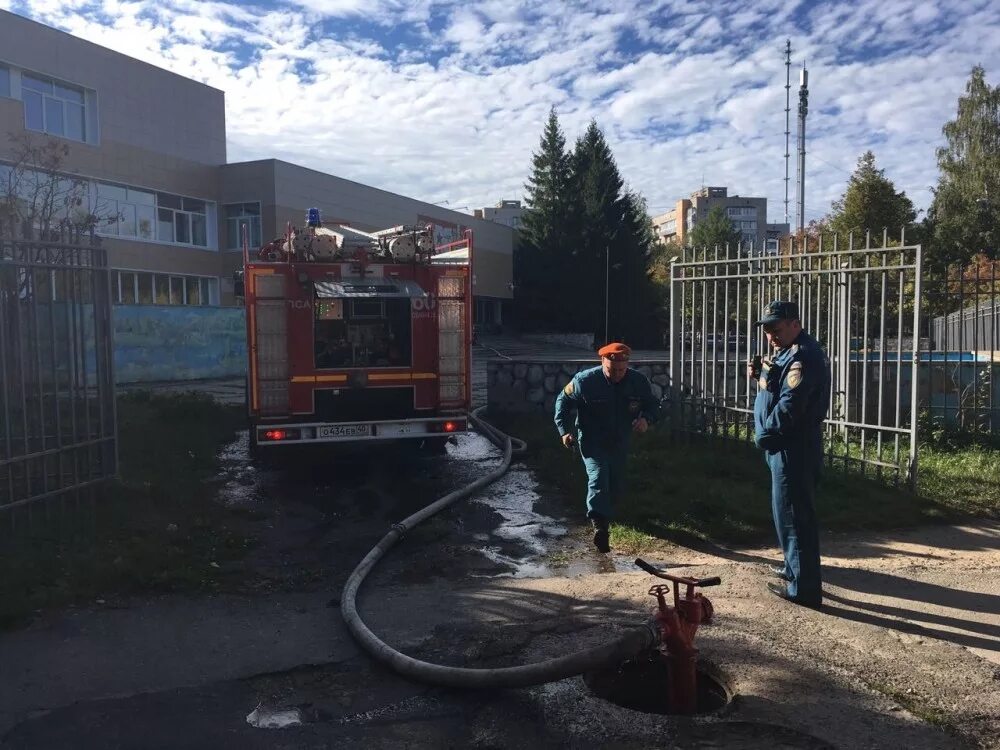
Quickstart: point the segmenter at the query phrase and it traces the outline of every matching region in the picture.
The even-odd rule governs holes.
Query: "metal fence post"
[[[910,449],[907,481],[910,488],[916,491],[918,472],[918,438],[919,381],[921,314],[923,289],[922,246],[917,244],[916,248],[912,340],[911,402],[910,425]]]
[[[679,429],[681,420],[681,348],[682,333],[681,329],[682,315],[682,282],[677,278],[678,270],[675,263],[671,263],[670,318],[669,371],[670,407],[671,433],[675,433]]]

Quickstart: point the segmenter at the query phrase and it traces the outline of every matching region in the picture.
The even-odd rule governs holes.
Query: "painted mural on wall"
[[[433,233],[434,243],[436,247],[460,241],[467,227],[448,221],[422,215],[418,215],[418,224],[430,224],[433,228]]]
[[[202,307],[122,306],[113,308],[115,379],[119,383],[187,380],[244,376],[246,363],[246,350],[244,312],[242,308]]]

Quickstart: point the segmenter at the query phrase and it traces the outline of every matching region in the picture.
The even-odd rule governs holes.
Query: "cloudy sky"
[[[703,185],[729,185],[731,193],[767,196],[772,222],[784,216],[785,39],[793,43],[792,154],[798,69],[805,61],[811,74],[806,219],[821,217],[842,191],[860,153],[870,148],[895,184],[926,209],[937,174],[934,151],[973,65],[982,64],[992,85],[1000,82],[1000,4],[996,0],[809,2],[790,0],[586,0],[570,3],[536,0],[285,0],[238,2],[189,0],[0,0],[1,7],[221,89],[226,92],[229,160],[278,157],[375,186],[462,210],[520,197],[549,107],[555,107],[571,143],[594,117],[605,132],[627,182],[645,196],[654,214]],[[794,155],[790,183],[794,200]]]

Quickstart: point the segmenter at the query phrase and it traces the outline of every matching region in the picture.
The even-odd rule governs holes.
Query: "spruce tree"
[[[627,190],[605,137],[595,122],[591,122],[569,156],[555,112],[551,111],[537,152],[533,156],[531,175],[525,185],[527,209],[523,222],[522,242],[515,257],[516,301],[526,324],[556,330],[592,333],[599,342],[605,340],[605,321],[608,321],[607,337],[640,344],[649,338],[657,304],[649,274],[653,246],[656,240],[643,198]]]
[[[885,177],[884,170],[877,169],[874,152],[868,150],[860,158],[842,197],[833,203],[829,223],[830,230],[845,239],[852,232],[855,236],[855,242],[863,242],[866,232],[871,232],[873,245],[880,244],[883,231],[887,230],[889,237],[898,239],[902,231],[910,229],[917,215],[912,202],[903,191],[897,192],[892,181]]]
[[[549,113],[538,150],[532,157],[532,170],[525,187],[527,209],[522,218],[522,231],[527,240],[536,247],[545,248],[557,241],[564,231],[564,221],[569,197],[568,192],[570,177],[569,158],[566,152],[566,142],[554,108]]]
[[[623,259],[618,246],[625,213],[625,203],[621,192],[624,184],[604,135],[592,120],[585,133],[577,140],[572,159],[572,173],[578,221],[575,226],[578,232],[574,250],[572,304],[588,315],[583,319],[599,341],[605,338],[605,321],[618,320],[620,316],[614,314],[619,297],[626,291],[619,273],[623,267]],[[614,340],[609,329],[607,337]]]
[[[547,327],[564,317],[557,276],[569,259],[570,191],[570,172],[565,140],[554,107],[550,112],[541,139],[538,151],[533,154],[531,173],[525,185],[526,210],[522,218],[521,240],[515,256],[515,294],[525,327]]]
[[[644,344],[659,344],[656,333],[659,326],[658,311],[661,302],[652,279],[654,252],[658,242],[645,199],[636,192],[630,190],[625,193],[625,214],[623,224],[623,241],[620,245],[625,266],[621,271],[625,289],[622,295],[622,335],[637,343]]]
[[[589,310],[592,328],[598,341],[619,340],[640,344],[649,340],[654,326],[656,302],[649,276],[652,248],[656,241],[645,202],[640,195],[627,189],[604,135],[593,120],[574,148],[572,167],[578,221],[575,226],[580,235],[576,247],[578,262],[574,264],[574,286],[578,309]]]

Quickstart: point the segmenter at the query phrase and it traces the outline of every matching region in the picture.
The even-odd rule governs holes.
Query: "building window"
[[[757,210],[756,207],[750,206],[745,206],[743,207],[727,207],[726,211],[729,218],[756,218],[757,214]]]
[[[0,65],[0,96],[7,97],[11,97],[10,74],[10,70],[5,66]]]
[[[207,205],[205,200],[187,198],[165,193],[156,193],[157,220],[156,239],[163,242],[204,247],[208,247],[207,218]]]
[[[0,164],[0,200],[14,200],[16,211],[22,218],[33,216],[35,229],[46,229],[60,226],[65,220],[77,225],[86,225],[90,213],[87,201],[90,185],[86,180],[61,177],[45,172]]]
[[[39,195],[45,199],[42,222],[57,226],[63,219],[82,226],[94,219],[96,231],[103,236],[121,237],[214,249],[215,242],[209,240],[215,233],[216,221],[213,204],[206,201],[100,182],[92,182],[76,178],[64,178],[24,169],[17,182],[17,196],[26,206],[39,205]],[[12,186],[13,168],[0,164],[0,193],[5,185]]]
[[[262,244],[261,219],[260,202],[249,202],[251,203],[228,204],[224,206],[224,212],[226,227],[226,250],[241,250],[243,246],[243,235],[246,230],[250,249],[260,248]]]
[[[86,141],[85,122],[85,95],[83,89],[24,72],[21,77],[21,96],[24,106],[26,128],[79,141]]]
[[[140,304],[203,306],[219,306],[219,283],[217,278],[192,276],[181,276],[146,272],[116,271],[113,277],[113,300],[115,304],[129,305]]]
[[[151,192],[111,184],[96,183],[97,197],[95,214],[100,218],[100,233],[113,236],[130,237],[146,240],[154,239],[154,219],[156,195]]]

